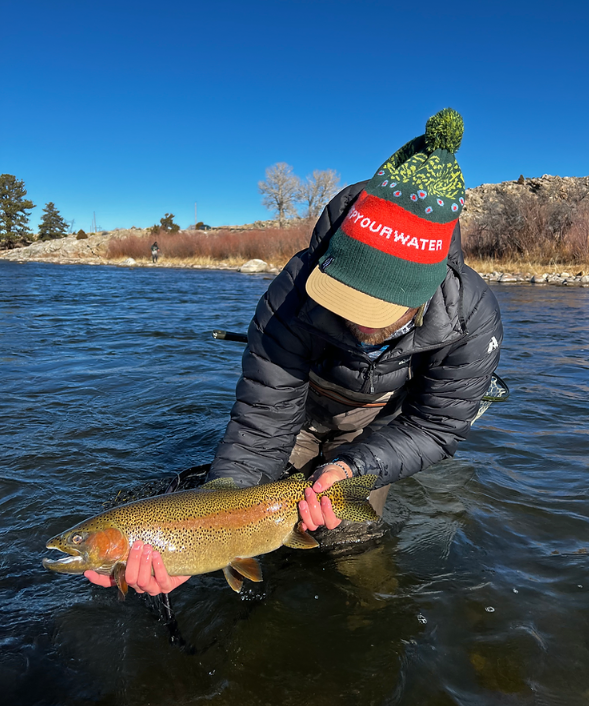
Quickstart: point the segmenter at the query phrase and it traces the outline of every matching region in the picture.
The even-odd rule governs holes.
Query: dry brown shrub
[[[577,215],[566,234],[563,243],[564,249],[570,261],[575,262],[589,262],[589,204],[588,204],[578,211]]]
[[[489,202],[484,213],[471,221],[464,231],[463,245],[466,256],[470,259],[503,261],[524,260],[540,265],[587,262],[589,258],[589,196],[580,193],[578,199],[564,200],[558,197],[540,201],[533,193],[505,192],[496,199]]]
[[[234,231],[226,230],[211,232],[184,231],[175,234],[161,233],[156,237],[160,252],[160,257],[169,260],[245,261],[257,258],[276,265],[283,265],[297,252],[307,247],[310,239],[312,224],[304,224],[287,228]],[[138,236],[129,235],[123,238],[109,241],[107,255],[109,259],[120,259],[131,257],[138,261],[151,259],[150,249],[154,239],[154,235]]]

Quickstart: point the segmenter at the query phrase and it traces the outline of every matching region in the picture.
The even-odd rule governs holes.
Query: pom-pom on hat
[[[327,309],[361,326],[380,328],[390,325],[402,317],[408,308],[418,307],[428,301],[445,278],[448,253],[454,228],[464,204],[465,187],[462,173],[454,155],[460,145],[463,132],[463,120],[456,111],[446,108],[427,120],[425,134],[410,141],[393,154],[379,169],[361,193],[340,227],[331,238],[327,251],[309,277],[306,286],[309,296]]]

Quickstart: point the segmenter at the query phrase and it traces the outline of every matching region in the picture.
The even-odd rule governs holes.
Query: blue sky
[[[213,225],[245,223],[270,217],[256,188],[267,167],[283,160],[302,178],[316,169],[336,169],[344,184],[371,177],[382,161],[406,141],[423,132],[428,116],[449,105],[463,114],[466,132],[458,156],[468,187],[547,173],[575,177],[589,174],[587,128],[589,109],[589,4],[585,1],[417,2],[409,5],[377,0],[227,0],[223,2],[127,0],[0,0],[0,57],[3,70],[0,104],[0,171],[22,178],[36,207],[30,221],[36,227],[44,204],[52,200],[67,220],[75,219],[75,228],[90,229],[93,213],[102,228],[149,226],[171,211],[182,228],[194,222],[194,201],[198,203],[198,219]]]

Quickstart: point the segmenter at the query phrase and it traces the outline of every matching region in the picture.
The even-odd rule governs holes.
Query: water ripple
[[[113,592],[91,587],[83,578],[52,575],[41,567],[47,538],[100,509],[119,490],[211,460],[226,423],[239,373],[242,345],[212,340],[212,328],[245,331],[256,303],[268,280],[224,272],[0,263],[0,359],[3,363],[0,493],[2,552],[0,559],[0,686],[5,704],[110,704],[288,704],[312,703],[318,706],[372,704],[581,704],[589,692],[587,664],[589,531],[587,507],[589,289],[494,287],[503,311],[506,334],[500,370],[513,392],[509,403],[494,405],[478,422],[455,458],[394,486],[385,515],[392,529],[382,542],[342,555],[283,549],[263,558],[264,584],[251,585],[240,601],[219,573],[195,578],[173,594],[174,604],[183,635],[198,651],[191,656],[169,645],[165,629],[138,594],[119,605]]]

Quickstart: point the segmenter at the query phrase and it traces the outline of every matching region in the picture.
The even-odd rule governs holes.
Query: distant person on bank
[[[153,245],[151,247],[152,261],[153,263],[157,263],[158,258],[160,250],[156,240]]]
[[[316,225],[308,249],[294,256],[262,297],[249,328],[247,346],[230,421],[211,468],[209,478],[229,477],[243,487],[277,480],[288,464],[310,475],[315,483],[299,506],[303,529],[335,528],[340,524],[327,497],[318,502],[315,494],[353,475],[374,474],[379,478],[370,500],[381,514],[389,485],[454,455],[460,441],[466,437],[499,360],[502,326],[498,303],[487,285],[463,260],[458,219],[464,204],[464,179],[455,158],[464,130],[461,116],[447,108],[428,120],[425,134],[410,141],[385,161],[371,180],[346,187],[327,206]],[[169,577],[158,553],[137,541],[130,553],[125,580],[139,592],[167,593],[189,577]],[[111,585],[110,579],[88,571],[87,578],[102,585]],[[319,458],[329,461],[317,468]]]

